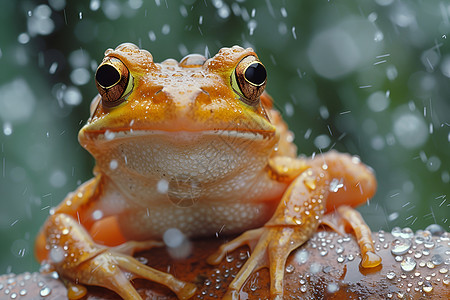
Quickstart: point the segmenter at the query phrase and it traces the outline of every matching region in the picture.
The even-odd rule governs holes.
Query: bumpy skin
[[[198,55],[190,55],[179,62],[169,59],[161,63],[154,63],[150,53],[131,44],[123,44],[114,49],[107,50],[103,64],[119,65],[119,82],[112,87],[104,87],[109,80],[97,75],[99,94],[91,103],[91,117],[79,134],[80,143],[96,158],[95,177],[81,186],[52,211],[37,240],[36,251],[39,261],[46,260],[69,282],[102,286],[113,290],[126,300],[141,298],[129,282],[133,278],[144,278],[168,286],[181,299],[188,299],[195,293],[195,285],[177,280],[173,276],[143,265],[130,256],[136,251],[158,246],[164,232],[176,227],[188,237],[211,236],[217,233],[223,234],[244,233],[239,237],[224,245],[208,261],[215,265],[229,252],[244,244],[250,244],[253,253],[229,287],[226,299],[237,299],[240,289],[252,272],[263,267],[269,267],[271,279],[271,298],[282,299],[285,261],[290,252],[308,240],[322,221],[339,232],[347,224],[354,230],[363,255],[362,267],[374,267],[382,261],[375,255],[369,229],[360,216],[350,207],[363,203],[375,193],[376,182],[372,172],[355,157],[333,151],[313,158],[297,158],[293,137],[280,115],[272,106],[271,97],[262,93],[265,83],[265,71],[252,78],[245,72],[251,63],[260,72],[262,68],[253,50],[237,47],[221,49],[217,55],[208,60]],[[83,289],[71,283],[68,297],[74,299],[83,295]],[[340,217],[335,221],[323,215],[336,209]],[[97,74],[109,69],[99,67]]]

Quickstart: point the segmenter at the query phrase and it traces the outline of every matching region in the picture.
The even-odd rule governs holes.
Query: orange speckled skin
[[[240,289],[252,272],[262,267],[270,267],[272,299],[281,299],[285,259],[290,252],[305,242],[315,231],[320,222],[325,222],[340,231],[339,225],[326,220],[324,214],[340,207],[340,219],[354,229],[364,255],[372,252],[369,229],[360,216],[349,207],[363,203],[375,193],[376,182],[371,170],[349,155],[332,152],[313,158],[298,158],[292,135],[279,113],[272,106],[272,99],[265,93],[250,105],[237,92],[232,80],[237,65],[246,57],[257,57],[253,50],[239,47],[223,48],[212,58],[207,60],[199,55],[188,56],[179,62],[171,59],[155,64],[150,53],[131,44],[122,44],[114,50],[110,49],[105,52],[105,62],[112,57],[119,59],[126,67],[132,79],[132,90],[117,107],[106,106],[99,95],[92,101],[90,118],[79,134],[79,142],[96,158],[95,177],[68,195],[47,220],[36,242],[36,253],[40,261],[47,260],[64,277],[82,284],[100,285],[112,289],[125,299],[139,299],[134,289],[121,272],[126,271],[132,275],[161,283],[172,289],[180,299],[189,299],[195,290],[194,284],[179,281],[170,275],[142,265],[130,256],[133,252],[155,246],[150,241],[160,240],[166,229],[177,228],[189,237],[208,236],[245,232],[242,236],[224,245],[208,262],[216,264],[227,254],[243,244],[249,244],[254,252],[230,286],[226,299],[236,299]],[[70,246],[71,259],[56,260],[54,254]],[[381,262],[369,258],[363,267],[370,267]],[[330,187],[337,182],[341,184],[337,189]],[[131,240],[143,241],[134,244]]]

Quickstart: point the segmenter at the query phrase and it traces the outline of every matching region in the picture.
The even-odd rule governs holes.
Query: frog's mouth
[[[201,135],[206,136],[214,136],[226,140],[236,138],[250,141],[254,141],[271,139],[275,137],[275,132],[273,131],[239,130],[219,129],[196,131],[175,131],[153,130],[139,130],[127,129],[125,130],[118,129],[114,130],[85,130],[79,133],[80,142],[84,141],[88,144],[88,141],[105,142],[111,141],[117,139],[142,137],[143,136],[152,136],[169,135],[176,139],[183,141],[186,139],[191,139],[192,137]]]
[[[218,130],[209,130],[198,132],[185,131],[171,132],[154,130],[148,131],[127,131],[104,132],[100,133],[84,132],[80,133],[80,142],[96,159],[97,165],[106,173],[114,173],[119,170],[122,176],[138,176],[143,179],[156,181],[163,178],[169,181],[181,178],[196,178],[197,182],[205,183],[229,177],[236,177],[236,173],[252,176],[255,170],[262,169],[266,166],[268,158],[276,145],[277,139],[273,138],[273,134],[263,134],[258,132],[248,131]],[[111,161],[115,161],[120,168],[111,169]]]

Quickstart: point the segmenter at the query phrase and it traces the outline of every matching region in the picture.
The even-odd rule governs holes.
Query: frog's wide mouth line
[[[125,138],[145,137],[158,136],[166,136],[176,140],[192,140],[204,137],[217,137],[225,139],[240,139],[258,141],[263,141],[273,137],[276,133],[271,131],[229,130],[219,129],[213,130],[191,131],[175,131],[153,130],[129,130],[119,130],[113,131],[109,130],[87,131],[83,131],[83,136],[90,140],[103,141],[105,142]]]

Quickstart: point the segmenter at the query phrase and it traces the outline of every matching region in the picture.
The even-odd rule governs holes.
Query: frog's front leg
[[[107,232],[114,237],[121,234],[112,225],[111,219],[115,220],[115,216],[108,216],[96,223],[92,216],[92,211],[96,209],[98,200],[102,195],[104,186],[100,175],[81,186],[73,193],[69,194],[67,198],[58,206],[47,220],[36,241],[36,253],[39,261],[47,260],[64,280],[68,288],[68,298],[73,299],[78,299],[86,294],[86,289],[78,284],[95,285],[105,287],[114,291],[125,299],[142,299],[129,281],[134,278],[142,278],[162,284],[166,286],[176,293],[179,299],[188,299],[195,293],[196,287],[192,284],[177,280],[171,275],[151,268],[139,262],[131,256],[134,252],[149,249],[156,246],[161,246],[161,242],[151,241],[145,241],[141,242],[129,241],[115,247],[110,248],[96,243],[88,232]],[[97,240],[104,241],[97,236]]]
[[[376,183],[372,171],[353,157],[335,152],[309,160],[286,158],[280,158],[272,159],[269,163],[270,170],[277,180],[288,180],[300,172],[300,175],[292,182],[283,196],[272,219],[262,228],[249,231],[232,241],[222,246],[216,254],[210,257],[209,262],[216,265],[227,253],[243,245],[248,244],[252,250],[252,254],[230,285],[226,299],[239,299],[239,293],[241,288],[250,275],[256,270],[263,267],[269,267],[270,278],[271,282],[270,291],[271,299],[283,299],[283,288],[284,268],[286,260],[291,251],[297,248],[310,238],[316,230],[318,225],[323,222],[323,213],[331,212],[338,206],[338,212],[335,216],[341,219],[352,228],[358,239],[363,258],[369,258],[362,267],[372,267],[378,265],[381,261],[374,252],[370,230],[360,215],[349,206],[339,207],[344,204],[355,205],[364,202],[375,193]],[[294,169],[288,166],[297,166]]]
[[[216,254],[209,258],[208,262],[212,264],[218,264],[227,253],[234,250],[240,246],[248,244],[252,250],[252,254],[230,285],[227,293],[224,299],[239,299],[239,291],[252,272],[264,267],[269,267],[271,284],[270,293],[272,299],[282,299],[284,270],[286,260],[291,251],[302,245],[316,230],[325,211],[325,202],[328,192],[328,174],[320,167],[312,166],[297,177],[288,188],[281,200],[272,218],[267,222],[263,228],[248,231],[233,241],[223,245]]]
[[[173,276],[144,265],[129,255],[136,249],[148,249],[156,244],[152,242],[131,242],[127,244],[111,248],[96,244],[85,229],[74,219],[68,215],[60,213],[50,216],[45,225],[44,231],[50,251],[51,263],[55,270],[67,280],[81,284],[101,286],[114,291],[124,299],[142,299],[138,293],[129,281],[135,278],[142,278],[165,285],[169,288],[181,299],[188,299],[194,294],[196,289],[195,285],[178,280]],[[81,295],[76,295],[77,300]]]

